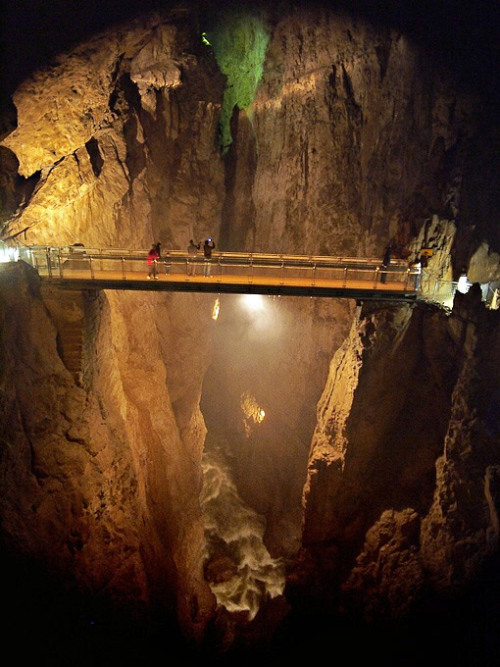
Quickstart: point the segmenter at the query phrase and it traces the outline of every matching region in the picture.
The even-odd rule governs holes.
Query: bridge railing
[[[301,256],[285,254],[213,252],[209,261],[212,279],[225,276],[244,276],[250,284],[256,279],[268,278],[288,280],[306,281],[313,286],[320,281],[335,281],[344,286],[356,281],[368,282],[374,289],[385,282],[398,285],[397,289],[411,291],[418,290],[419,273],[409,268],[404,260],[391,260],[389,267],[383,267],[377,258],[328,257],[322,256]],[[72,278],[77,273],[79,278],[96,279],[106,272],[117,273],[124,280],[132,274],[145,275],[147,270],[146,262],[147,250],[135,250],[90,248],[75,245],[65,247],[33,246],[20,249],[19,258],[28,262],[43,276],[54,279]],[[194,264],[195,274],[201,277],[206,261],[201,251],[195,256],[179,250],[164,251],[157,263],[157,272],[182,277],[186,280],[193,280],[190,270]]]

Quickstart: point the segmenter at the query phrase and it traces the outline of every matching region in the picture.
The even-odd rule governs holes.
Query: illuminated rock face
[[[270,320],[237,316],[235,303],[221,298],[220,320],[212,320],[213,300],[207,296],[109,293],[63,298],[41,287],[33,273],[14,266],[1,274],[2,358],[2,539],[15,560],[21,556],[56,579],[116,608],[177,617],[183,633],[201,643],[214,625],[223,645],[238,639],[238,623],[248,632],[248,615],[235,621],[218,609],[210,584],[230,580],[236,565],[220,543],[207,557],[201,501],[203,452],[222,454],[241,495],[273,559],[286,556],[289,574],[279,608],[263,605],[262,635],[289,603],[293,611],[350,609],[364,617],[404,615],[428,588],[441,591],[473,581],[476,569],[498,550],[498,323],[471,291],[450,316],[433,307],[355,308],[353,303],[291,300],[276,307]],[[7,208],[14,213],[7,230],[32,244],[143,248],[160,239],[164,248],[185,248],[189,239],[214,235],[218,249],[363,256],[380,255],[388,242],[410,259],[425,245],[434,247],[428,270],[450,280],[470,259],[474,274],[499,279],[495,230],[489,236],[482,205],[474,205],[473,175],[488,135],[477,135],[477,103],[403,34],[324,10],[297,8],[245,22],[244,14],[210,16],[208,35],[214,50],[200,40],[204,14],[152,15],[94,37],[24,82],[14,94],[19,126],[2,141]],[[228,79],[243,62],[260,67],[258,81],[243,82],[234,112],[226,116],[227,91],[218,65],[222,43]],[[67,341],[81,329],[80,368],[68,352]],[[283,572],[258,543],[259,568]],[[472,242],[474,225],[484,234],[479,250]],[[253,405],[266,411],[263,421],[252,418]],[[226,131],[220,137],[218,123],[223,107]],[[236,21],[238,40],[231,44],[231,20]]]
[[[2,512],[3,540],[13,556],[19,550],[35,568],[41,568],[53,582],[70,579],[95,597],[96,611],[100,603],[126,608],[133,601],[138,619],[153,605],[161,605],[166,614],[178,613],[189,634],[200,632],[215,603],[202,575],[203,523],[196,495],[200,488],[200,464],[205,428],[195,397],[209,352],[200,335],[198,350],[199,369],[185,368],[181,343],[178,347],[177,371],[189,375],[191,380],[170,393],[165,364],[160,361],[169,333],[158,326],[156,318],[167,319],[169,306],[180,313],[194,304],[174,295],[170,304],[157,297],[139,300],[132,295],[83,296],[77,293],[62,294],[41,289],[35,274],[10,265],[2,281],[2,320],[6,331],[2,341],[2,365],[4,378],[2,436],[4,442]],[[80,382],[65,365],[62,343],[78,321],[83,341]],[[198,315],[190,318],[190,334],[210,316],[210,304],[202,297],[196,300]]]
[[[368,619],[401,617],[421,601],[429,587],[439,592],[464,589],[498,551],[498,381],[493,377],[498,371],[498,318],[492,318],[481,304],[479,290],[458,298],[451,316],[434,311],[403,309],[361,309],[348,339],[332,360],[329,377],[318,410],[318,423],[312,445],[308,479],[305,489],[305,524],[301,570],[309,584],[310,603],[316,605],[325,595],[317,587],[323,578],[343,569],[342,604],[350,605]],[[323,545],[331,545],[330,558],[322,558]]]

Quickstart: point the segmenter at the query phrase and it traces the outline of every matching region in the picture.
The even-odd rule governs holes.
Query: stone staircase
[[[82,360],[83,338],[83,316],[80,320],[64,322],[59,330],[58,337],[58,345],[61,357],[66,367],[72,374],[77,384],[81,384],[82,376]]]
[[[83,367],[83,342],[85,322],[85,295],[80,291],[49,288],[42,289],[44,301],[50,312],[57,330],[57,345],[60,357],[78,385],[82,385]]]

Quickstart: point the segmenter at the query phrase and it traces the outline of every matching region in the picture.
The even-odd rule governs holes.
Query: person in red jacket
[[[158,279],[157,272],[157,260],[159,259],[159,255],[158,248],[157,244],[153,244],[153,245],[148,253],[147,257],[148,271],[147,279],[150,280],[152,276],[156,280]]]

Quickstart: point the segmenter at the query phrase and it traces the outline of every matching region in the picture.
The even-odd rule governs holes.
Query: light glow
[[[214,304],[212,314],[212,319],[216,321],[218,319],[220,312],[220,299],[218,296]]]
[[[6,246],[5,244],[1,243],[0,246],[0,263],[14,262],[18,261],[19,257],[19,250],[18,248]]]
[[[498,310],[500,306],[500,292],[499,288],[496,288],[493,292],[491,299],[489,303],[489,309],[494,310]]]
[[[248,311],[255,313],[261,312],[264,308],[264,300],[262,295],[258,294],[246,294],[243,296],[244,304]]]
[[[248,392],[244,392],[240,398],[240,406],[244,416],[243,419],[246,437],[249,437],[254,427],[258,424],[262,423],[266,415],[265,411],[258,403],[255,397]]]
[[[263,14],[254,7],[251,12],[238,7],[236,2],[231,8],[224,12],[217,24],[207,31],[220,70],[226,77],[227,81],[223,96],[220,118],[220,146],[222,153],[226,153],[233,141],[230,124],[234,109],[245,110],[250,121],[252,120],[252,106],[257,88],[262,76],[264,61],[271,33]]]
[[[465,294],[468,292],[472,284],[469,281],[466,274],[462,274],[459,278],[458,282],[457,289],[460,293]]]

